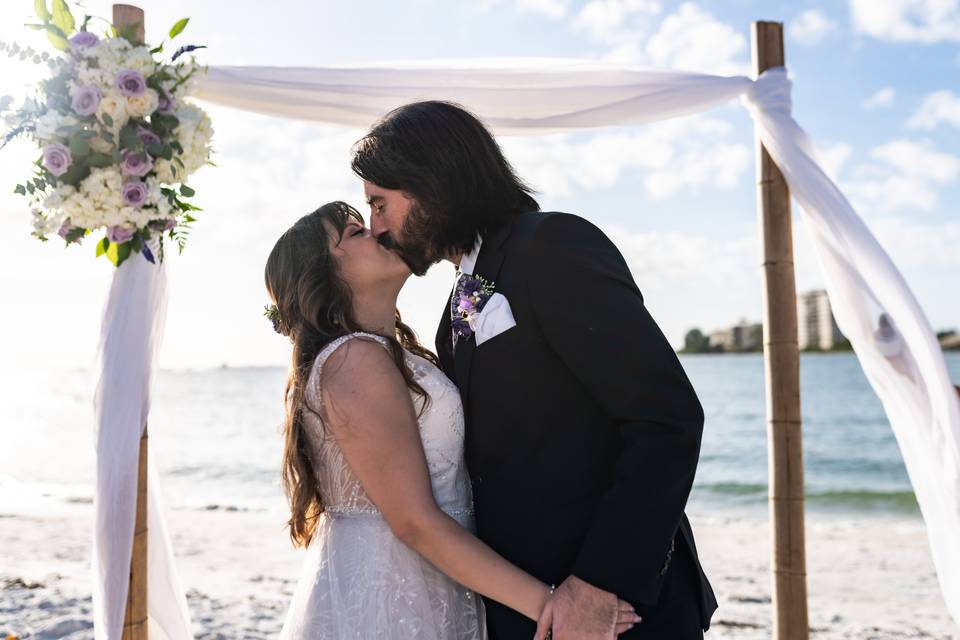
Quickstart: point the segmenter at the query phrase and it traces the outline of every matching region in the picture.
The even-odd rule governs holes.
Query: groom
[[[479,537],[508,560],[547,583],[556,584],[553,631],[555,640],[613,638],[618,596],[634,605],[643,620],[621,638],[701,639],[717,604],[697,557],[693,534],[684,511],[697,466],[703,423],[702,407],[674,352],[643,304],[643,299],[621,254],[605,235],[586,220],[566,213],[541,213],[528,187],[516,176],[492,136],[475,116],[448,102],[420,102],[395,109],[356,144],[351,168],[364,180],[374,236],[403,257],[416,275],[423,275],[432,264],[444,258],[459,266],[458,282],[444,308],[435,345],[444,369],[461,391],[466,417],[466,456],[473,483]],[[530,639],[536,624],[495,602],[486,602],[490,640]]]

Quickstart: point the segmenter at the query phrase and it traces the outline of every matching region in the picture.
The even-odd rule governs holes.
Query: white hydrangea
[[[116,76],[123,70],[131,69],[139,72],[146,77],[154,73],[156,66],[147,46],[134,46],[122,38],[110,38],[101,40],[87,51],[85,57],[95,61],[96,65],[80,64],[77,68],[77,79],[81,85],[95,85],[104,93],[116,88]]]
[[[210,145],[213,135],[212,121],[204,110],[189,103],[182,103],[177,108],[175,114],[180,122],[175,132],[176,136],[184,151],[181,158],[185,166],[179,173],[185,174],[179,176],[181,182],[194,173],[209,160]]]
[[[55,109],[51,109],[40,116],[36,121],[35,137],[42,142],[50,142],[58,139],[56,132],[59,127],[76,125],[79,121],[74,116],[67,114],[62,114]]]
[[[117,167],[93,168],[90,175],[77,188],[67,185],[62,185],[48,195],[42,205],[49,215],[61,223],[65,219],[69,219],[72,225],[94,230],[102,227],[123,226],[131,229],[145,227],[153,220],[170,217],[170,206],[162,196],[159,183],[155,178],[147,180],[148,194],[147,203],[140,209],[124,205],[122,197],[123,176]]]
[[[211,139],[214,134],[211,120],[205,111],[194,105],[183,102],[176,107],[175,115],[180,122],[174,132],[175,137],[183,148],[183,154],[179,156],[184,165],[183,167],[172,161],[157,159],[153,167],[161,184],[172,184],[184,182],[209,160]]]
[[[35,235],[39,237],[44,238],[54,235],[58,232],[62,225],[65,218],[64,214],[58,210],[52,210],[42,211],[38,209],[32,209],[32,222]]]

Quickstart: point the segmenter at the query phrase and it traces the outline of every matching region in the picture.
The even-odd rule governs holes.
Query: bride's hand
[[[623,600],[618,599],[618,614],[615,629],[615,637],[633,628],[638,623],[643,619],[636,613],[632,605]],[[549,640],[552,638],[553,608],[552,596],[547,601],[545,606],[538,619],[537,628],[534,640]]]
[[[553,610],[553,600],[551,595],[547,600],[537,622],[537,628],[534,640],[548,640],[552,636]]]
[[[615,629],[615,635],[618,636],[633,628],[638,623],[643,619],[636,613],[633,606],[624,600],[618,599],[618,612],[617,621]]]

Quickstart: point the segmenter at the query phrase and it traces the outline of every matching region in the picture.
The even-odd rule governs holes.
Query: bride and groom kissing
[[[483,639],[703,638],[717,603],[698,560],[693,534],[684,510],[697,467],[704,416],[699,401],[674,352],[649,313],[621,253],[600,230],[577,215],[543,212],[480,120],[457,105],[423,101],[401,107],[386,115],[353,148],[352,169],[362,181],[370,210],[368,228],[358,210],[334,201],[295,222],[277,241],[264,268],[274,327],[293,342],[292,360],[286,391],[282,476],[291,511],[289,526],[293,544],[307,548],[305,564],[280,637],[285,638]],[[457,278],[442,308],[434,353],[422,346],[395,308],[404,282],[444,259],[457,266]]]

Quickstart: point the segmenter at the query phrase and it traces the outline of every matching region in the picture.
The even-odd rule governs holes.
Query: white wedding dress
[[[482,599],[440,572],[424,558],[398,540],[349,467],[337,443],[316,415],[308,411],[304,418],[311,444],[316,474],[326,509],[307,552],[305,565],[280,637],[284,640],[354,639],[431,640],[481,640],[486,637]],[[407,351],[406,360],[417,381],[430,397],[430,404],[418,421],[434,494],[438,507],[473,532],[472,492],[464,460],[464,417],[458,389],[442,372],[426,360]],[[321,408],[320,381],[324,361],[339,347],[350,339],[372,339],[388,347],[387,339],[372,334],[354,333],[331,342],[316,358],[304,392],[311,407]],[[417,410],[424,402],[413,395]]]

